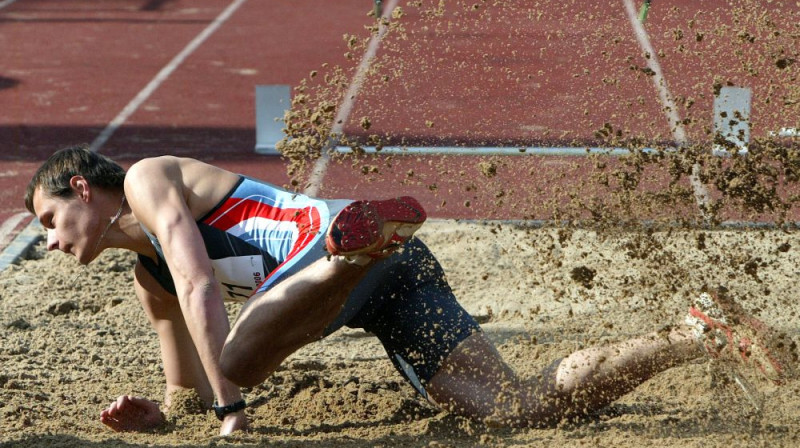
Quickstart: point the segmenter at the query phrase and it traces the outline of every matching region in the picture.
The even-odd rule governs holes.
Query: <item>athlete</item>
[[[446,410],[497,425],[551,425],[565,418],[586,415],[606,406],[661,371],[708,353],[715,357],[726,354],[780,382],[782,368],[752,334],[753,325],[734,324],[712,294],[703,294],[691,309],[686,322],[660,332],[609,345],[581,350],[554,362],[533,380],[522,381],[505,363],[473,318],[458,304],[435,257],[413,234],[427,218],[421,205],[410,196],[378,201],[323,200],[298,194],[194,160],[167,156],[143,159],[126,171],[113,161],[79,146],[58,151],[38,169],[28,186],[24,202],[47,230],[47,249],[72,254],[85,266],[108,247],[130,249],[139,255],[134,272],[135,292],[159,337],[166,382],[164,409],[168,409],[174,392],[187,388],[196,390],[221,421],[220,435],[247,427],[246,404],[238,387],[259,385],[289,354],[345,325],[368,330],[379,338],[396,368],[422,396]],[[149,399],[124,395],[100,412],[100,421],[116,431],[146,431],[164,423],[161,405]],[[225,299],[246,303],[232,328],[224,306]]]

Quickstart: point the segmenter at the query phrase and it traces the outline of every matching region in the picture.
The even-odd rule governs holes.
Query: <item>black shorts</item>
[[[405,245],[401,253],[395,254],[375,266],[354,291],[336,322],[329,327],[328,334],[343,324],[355,328],[361,328],[376,335],[383,345],[395,366],[423,396],[427,396],[424,387],[437,372],[448,355],[465,339],[481,329],[479,325],[457,301],[438,262],[428,248],[419,239],[414,238]]]

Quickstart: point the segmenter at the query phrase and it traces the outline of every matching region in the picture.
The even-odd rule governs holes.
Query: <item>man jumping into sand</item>
[[[421,205],[410,196],[378,201],[323,200],[298,194],[194,160],[167,156],[141,160],[125,172],[118,164],[81,146],[55,152],[33,176],[25,196],[26,205],[47,230],[47,249],[73,254],[81,264],[88,264],[109,247],[136,251],[135,291],[159,337],[166,382],[164,408],[169,408],[172,394],[181,389],[194,389],[218,415],[222,435],[247,427],[246,406],[238,387],[261,384],[292,352],[345,326],[367,329],[379,338],[396,368],[420,394],[447,411],[496,424],[546,426],[567,418],[589,414],[608,405],[661,371],[707,354],[728,355],[780,382],[782,368],[754,338],[752,326],[726,321],[725,310],[708,294],[702,294],[684,323],[660,332],[605,346],[585,349],[553,362],[534,379],[523,381],[508,367],[472,317],[458,304],[435,257],[413,234],[427,218]],[[115,431],[150,430],[165,422],[160,406],[152,400],[124,395],[101,412],[100,420]],[[232,329],[224,307],[225,299],[246,302]]]

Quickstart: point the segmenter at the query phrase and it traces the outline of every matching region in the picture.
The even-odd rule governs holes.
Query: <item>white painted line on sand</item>
[[[357,70],[339,107],[331,131],[332,136],[340,136],[355,103],[356,98],[361,88],[372,61],[376,55],[381,42],[388,30],[388,26],[381,22],[377,34],[371,37]],[[320,158],[316,161],[309,179],[308,186],[303,193],[314,197],[319,193],[330,159],[329,152],[335,149],[336,142],[333,138],[323,149]],[[382,17],[388,21],[399,0],[390,0],[385,6]]]
[[[97,152],[117,130],[150,96],[183,62],[190,55],[216,31],[246,0],[235,0],[221,13],[153,78],[123,109],[106,127],[90,146],[91,152]]]

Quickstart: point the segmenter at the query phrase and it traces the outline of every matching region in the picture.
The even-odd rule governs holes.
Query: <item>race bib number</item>
[[[257,288],[262,283],[266,277],[261,256],[255,255],[247,255],[245,256],[237,256],[211,260],[215,277],[220,285],[223,299],[241,302],[246,301]]]

